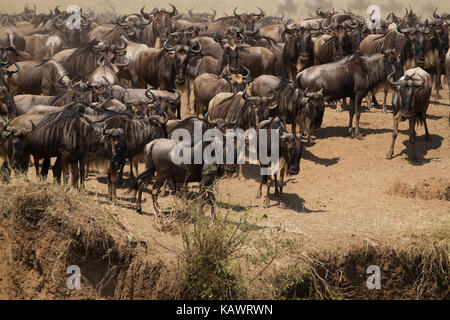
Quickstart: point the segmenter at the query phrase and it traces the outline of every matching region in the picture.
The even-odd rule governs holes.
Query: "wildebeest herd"
[[[161,188],[169,182],[175,189],[189,182],[200,182],[200,190],[210,185],[227,171],[241,171],[242,167],[217,163],[175,164],[169,154],[181,141],[170,139],[175,129],[183,128],[193,135],[196,124],[204,130],[217,129],[225,133],[226,129],[277,130],[279,139],[280,172],[271,176],[262,176],[258,196],[262,196],[262,184],[268,184],[263,206],[268,206],[271,183],[275,184],[275,194],[281,197],[284,174],[298,175],[304,139],[312,143],[312,131],[321,128],[326,105],[341,104],[335,109],[341,112],[343,105],[349,109],[348,136],[363,139],[359,126],[363,98],[367,98],[368,107],[379,106],[374,93],[384,90],[383,112],[386,113],[387,91],[393,90],[392,106],[394,123],[392,143],[387,158],[392,158],[399,122],[409,120],[411,160],[417,161],[414,146],[416,124],[423,124],[428,139],[426,115],[433,85],[438,98],[442,75],[450,73],[448,14],[434,12],[431,17],[421,18],[409,9],[403,17],[392,12],[372,27],[371,16],[365,18],[351,12],[317,9],[314,17],[299,21],[268,15],[261,9],[246,14],[235,8],[231,16],[216,17],[216,11],[196,13],[191,10],[183,14],[170,4],[171,9],[155,8],[150,11],[144,7],[138,12],[119,16],[112,11],[97,13],[80,9],[77,28],[67,22],[73,14],[57,7],[45,14],[27,6],[18,14],[0,14],[0,154],[3,158],[2,176],[8,178],[12,169],[27,172],[32,156],[37,175],[46,178],[53,157],[53,176],[59,182],[68,182],[71,174],[73,186],[82,188],[91,165],[106,164],[108,176],[108,199],[116,199],[116,185],[122,178],[125,164],[130,163],[131,188],[137,192],[137,210],[141,212],[141,200],[143,187],[153,180],[152,197],[155,216],[159,211],[157,200]],[[217,141],[193,141],[190,147],[204,149]],[[182,119],[181,110],[182,97],[186,97],[186,111],[195,114]],[[138,162],[146,162],[146,171],[138,176]],[[211,201],[211,192],[205,192],[204,203]],[[191,106],[192,87],[194,98]]]

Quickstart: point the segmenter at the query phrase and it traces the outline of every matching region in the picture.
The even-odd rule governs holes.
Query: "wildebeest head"
[[[404,34],[408,35],[413,44],[414,50],[414,55],[415,61],[417,66],[422,67],[425,65],[425,57],[427,48],[426,47],[426,42],[432,39],[436,35],[433,33],[431,33],[431,28],[429,25],[425,25],[425,26],[417,24],[415,27],[410,27],[406,29],[398,27],[397,31]]]
[[[34,126],[32,122],[32,128],[28,130],[19,128],[8,128],[9,120],[4,126],[2,132],[2,136],[4,139],[8,139],[9,146],[11,154],[11,167],[15,169],[20,169],[24,159],[25,147],[25,139],[27,134],[34,130]]]
[[[109,149],[111,150],[110,169],[115,170],[119,170],[125,162],[126,156],[126,140],[123,128],[104,129],[102,133],[104,137]]]
[[[248,13],[240,14],[236,13],[236,11],[237,7],[236,7],[233,12],[235,17],[242,23],[244,30],[246,30],[253,31],[256,23],[260,22],[264,17],[265,15],[264,11],[260,8],[259,7],[260,13]]]
[[[400,112],[401,116],[407,118],[412,117],[414,105],[413,107],[414,96],[417,90],[420,90],[425,84],[425,79],[419,74],[415,74],[414,76],[406,75],[402,76],[399,81],[395,81],[391,80],[393,75],[391,74],[387,79],[390,84],[393,85],[400,99],[400,103],[401,107]]]
[[[129,64],[129,62],[127,58],[126,59],[127,49],[128,43],[122,38],[123,34],[120,39],[120,43],[116,45],[114,44],[110,46],[110,53],[112,57],[111,61],[119,67],[119,69],[126,68]]]
[[[232,92],[235,93],[240,91],[244,91],[246,85],[252,80],[250,76],[250,72],[248,68],[244,67],[241,68],[242,70],[231,68],[233,67],[227,66],[222,72],[221,77],[224,78],[231,84],[232,88]]]
[[[345,55],[350,54],[352,49],[351,40],[347,32],[346,25],[345,23],[338,24],[336,20],[334,24],[327,27],[322,28],[325,32],[331,29],[331,33],[332,37],[327,41],[333,41],[334,39],[336,54],[336,59],[340,59]]]
[[[286,158],[287,172],[290,175],[297,175],[300,170],[300,162],[303,149],[303,145],[299,136],[286,132],[282,132],[279,137],[280,145],[280,155],[282,155]]]
[[[312,53],[313,47],[311,30],[317,31],[321,28],[312,28],[309,24],[304,27],[299,28],[296,26],[290,27],[285,23],[285,33],[292,35],[292,39],[287,40],[290,41],[294,41],[294,49],[296,54],[298,54],[298,59],[302,62],[306,62],[310,60]]]
[[[220,67],[230,66],[230,68],[232,68],[236,70],[239,68],[239,46],[235,41],[234,39],[230,39],[225,43],[224,44],[222,39],[218,40],[223,50],[221,59],[218,61],[222,62]]]
[[[319,90],[321,91],[315,92],[305,92],[303,98],[305,106],[308,111],[308,116],[311,121],[311,129],[315,130],[320,128],[323,120],[324,113],[325,107],[323,95],[323,89]]]
[[[148,20],[153,22],[153,26],[155,30],[159,35],[163,34],[167,30],[171,31],[172,23],[176,18],[178,14],[178,11],[174,5],[170,4],[172,8],[172,12],[169,12],[164,9],[159,10],[158,8],[154,8],[151,12],[147,13],[144,11],[145,5],[140,11],[143,17]]]
[[[122,17],[119,17],[116,21],[116,28],[120,29],[119,33],[120,32],[124,32],[129,39],[133,41],[140,42],[142,41],[142,33],[145,27],[151,23],[151,21],[146,21],[141,15],[137,14],[129,14]]]
[[[385,70],[387,70],[389,74],[393,72],[394,72],[394,75],[395,79],[399,79],[403,73],[403,67],[401,61],[401,57],[399,53],[398,53],[393,49],[389,49],[384,52],[384,58]]]
[[[254,96],[248,96],[247,91],[248,90],[244,90],[242,97],[247,105],[254,110],[252,111],[255,113],[256,117],[254,125],[255,126],[260,122],[268,119],[270,115],[271,110],[277,109],[277,105],[275,99],[275,94],[270,95],[262,97]]]
[[[171,115],[171,119],[175,117],[174,110],[176,111],[177,107],[179,104],[181,99],[181,95],[179,91],[175,90],[177,95],[176,99],[166,95],[156,95],[149,89],[144,93],[149,100],[144,107],[143,113],[145,117],[151,117],[152,115],[156,115],[164,117],[169,114]]]
[[[176,73],[175,80],[177,84],[184,84],[186,75],[186,70],[190,60],[195,57],[200,55],[202,48],[200,42],[190,43],[178,44],[174,46],[168,46],[168,38],[163,45],[164,50],[170,55],[174,57],[175,63],[175,67]]]

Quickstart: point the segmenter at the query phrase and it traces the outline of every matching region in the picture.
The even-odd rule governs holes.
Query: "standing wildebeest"
[[[98,67],[97,62],[98,58],[108,50],[107,46],[104,42],[94,39],[88,44],[84,46],[77,49],[71,49],[65,50],[61,52],[54,56],[55,60],[63,64],[64,67],[67,71],[70,78],[74,80],[79,79],[86,81],[88,76]],[[64,55],[65,51],[68,54]]]
[[[416,138],[415,127],[418,124],[423,124],[425,128],[425,139],[430,140],[430,135],[428,131],[426,120],[426,114],[428,107],[432,88],[431,77],[427,72],[420,68],[415,68],[406,71],[404,76],[401,77],[399,81],[395,82],[388,80],[395,88],[395,93],[393,99],[393,115],[394,125],[390,150],[386,159],[392,159],[395,141],[398,134],[398,123],[407,119],[409,120],[409,139],[411,144],[412,152],[411,158],[415,163],[417,160],[415,149],[415,142]]]
[[[310,27],[311,26],[296,28],[289,28],[286,24],[285,29],[285,33],[292,35],[287,40],[283,50],[283,64],[287,72],[287,74],[291,80],[295,80],[296,74],[302,70],[311,66],[314,64],[314,44],[312,38],[311,30],[319,30],[320,28],[315,29]]]
[[[276,57],[269,49],[262,47],[255,47],[244,44],[238,44],[232,39],[227,42],[228,43],[223,44],[221,39],[219,43],[223,46],[223,52],[217,64],[217,71],[219,75],[227,65],[232,69],[237,70],[242,67],[245,67],[249,69],[252,76],[256,77],[263,74],[279,74],[281,70],[275,70],[276,62]]]
[[[172,47],[168,46],[166,40],[163,46],[163,49],[150,48],[142,51],[138,58],[136,60],[136,66],[140,76],[147,83],[151,86],[165,90],[171,90],[175,89],[176,84],[184,84],[186,77],[186,70],[189,60],[201,53],[201,45],[197,44],[197,48],[194,49],[195,44],[191,45],[176,45]]]
[[[259,23],[263,19],[265,15],[263,10],[259,8],[260,12],[259,14],[254,13],[250,13],[238,14],[236,12],[237,7],[236,7],[233,12],[233,13],[238,21],[242,24],[243,29],[246,30],[253,31],[255,28],[255,24]]]
[[[415,65],[414,58],[414,48],[412,42],[409,37],[394,30],[391,30],[386,33],[380,35],[376,34],[367,36],[364,40],[362,40],[359,46],[361,54],[370,55],[370,54],[381,53],[384,51],[392,49],[400,54],[400,61],[403,66],[403,71],[411,68]],[[369,108],[372,100],[375,105],[379,105],[375,97],[376,90],[380,89],[384,89],[383,109],[383,113],[386,113],[386,108],[387,92],[389,88],[389,84],[385,82],[372,92],[372,97],[369,101]]]
[[[416,26],[405,29],[399,27],[398,31],[405,34],[408,34],[413,44],[414,50],[415,66],[420,67],[427,71],[436,75],[435,84],[436,95],[439,99],[439,89],[442,88],[441,81],[441,76],[443,73],[444,67],[443,60],[440,55],[440,49],[441,43],[436,31],[431,28],[428,24],[422,25],[417,24]]]
[[[376,54],[369,56],[361,56],[357,54],[344,58],[339,61],[311,67],[300,72],[297,76],[297,82],[300,88],[304,89],[308,88],[315,92],[323,89],[323,96],[331,98],[333,100],[350,97],[351,107],[349,111],[349,134],[359,139],[363,139],[359,129],[359,125],[361,102],[368,92],[386,80],[387,76],[393,72],[399,77],[403,71],[400,62],[398,54],[391,50],[387,50],[385,54]],[[353,128],[353,116],[356,115],[355,127]]]
[[[235,93],[244,90],[246,83],[250,74],[247,68],[246,74],[235,73],[227,74],[222,73],[221,77],[210,73],[204,73],[195,78],[194,85],[194,96],[195,94],[194,107],[195,113],[198,117],[200,113],[204,115],[206,114],[209,103],[214,96],[221,92],[231,92]]]
[[[267,136],[270,137],[271,130],[277,130],[279,137],[278,145],[279,151],[279,165],[278,170],[274,172],[275,190],[275,195],[281,199],[283,188],[283,182],[286,171],[290,175],[297,175],[300,170],[300,162],[303,149],[303,145],[300,138],[296,135],[289,133],[283,125],[279,118],[272,119],[261,122],[258,126],[258,132],[264,130],[268,131]],[[260,184],[258,189],[257,198],[261,198],[263,184],[267,184],[266,194],[265,195],[263,204],[266,209],[269,205],[270,201],[269,196],[272,179],[272,175],[262,175]],[[274,146],[271,145],[272,138],[267,139],[266,154],[272,154]],[[268,168],[275,164],[271,163],[265,164],[260,163],[260,167]],[[279,184],[277,176],[279,172],[280,178]]]
[[[157,48],[161,48],[161,36],[167,31],[171,32],[172,24],[176,19],[178,12],[174,5],[170,4],[172,8],[172,12],[169,12],[164,9],[158,10],[160,9],[155,8],[150,12],[145,12],[143,6],[140,10],[142,17],[152,22],[150,23],[143,32],[144,42],[146,45]]]
[[[163,138],[167,136],[166,125],[169,116],[165,116],[154,115],[144,119],[134,119],[125,115],[113,115],[113,116],[102,121],[101,122],[108,120],[108,125],[107,129],[112,128],[121,128],[124,130],[127,148],[125,157],[129,159],[131,172],[131,176],[134,177],[132,166],[135,165],[136,175],[137,176],[137,162],[143,155],[145,145],[151,141],[158,138]],[[120,171],[118,179],[120,182],[123,170],[123,165]]]
[[[108,172],[109,184],[114,181],[114,177],[124,161],[126,147],[124,144],[123,131],[117,130],[107,130],[95,125],[88,119],[78,112],[69,110],[63,111],[47,115],[30,131],[18,138],[13,136],[11,156],[11,167],[19,169],[28,155],[35,155],[41,158],[58,157],[53,169],[54,175],[59,183],[63,168],[70,165],[73,177],[72,183],[75,188],[80,177],[80,187],[83,187],[84,171],[84,161],[91,162],[97,162],[105,159],[109,160]],[[109,199],[112,199],[112,192],[113,188],[109,185]],[[15,131],[7,128],[5,130],[12,133]],[[78,170],[78,161],[83,163]],[[9,126],[14,127],[13,120]],[[26,115],[31,117],[36,115]]]
[[[209,143],[201,141],[195,143],[166,139],[156,139],[145,146],[145,161],[148,169],[137,178],[130,187],[130,190],[134,190],[138,195],[136,208],[137,212],[141,213],[142,192],[144,187],[154,175],[156,172],[156,178],[151,193],[153,204],[154,214],[157,219],[160,209],[157,200],[161,188],[167,179],[170,179],[176,183],[200,182],[200,190],[204,190],[212,185],[216,179],[221,177],[224,173],[224,165],[217,163],[207,164],[203,159],[201,164],[194,163],[194,157],[195,149],[200,147],[202,152]],[[203,200],[199,210],[202,215],[204,205],[208,202],[212,203],[211,212],[211,216],[215,218],[214,203],[215,198],[213,192],[207,190],[202,194]],[[178,164],[174,160],[173,154],[178,151],[181,160],[181,151],[183,148],[191,150],[191,162]],[[216,148],[224,148],[217,143]],[[214,140],[211,144],[216,143]]]
[[[297,87],[294,82],[286,79],[281,80],[274,76],[267,75],[263,75],[258,77],[251,83],[250,87],[252,95],[262,97],[274,94],[273,105],[279,109],[274,110],[281,120],[285,127],[287,123],[292,125],[292,133],[296,134],[298,124],[300,131],[306,131],[308,140],[310,138],[310,128],[314,130],[320,128],[323,119],[324,111],[324,104],[322,91],[316,92],[307,92]]]
[[[35,94],[54,95],[70,86],[71,82],[64,69],[59,63],[50,59],[41,62],[33,61],[26,61],[18,62],[19,71],[13,74],[8,78],[7,83],[14,95],[24,93]]]

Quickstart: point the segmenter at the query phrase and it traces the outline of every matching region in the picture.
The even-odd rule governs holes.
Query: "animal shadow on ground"
[[[348,127],[340,126],[329,126],[331,127],[326,127],[317,131],[315,135],[317,139],[324,139],[334,137],[348,137]],[[373,134],[381,134],[389,132],[393,131],[392,130],[387,128],[379,129],[364,128],[360,128],[361,133],[365,136]]]
[[[308,150],[309,149],[304,149],[302,155],[302,159],[310,160],[311,161],[318,164],[326,166],[326,167],[337,164],[339,162],[340,158],[341,157],[327,158],[321,158],[315,155]]]
[[[270,200],[276,202],[269,207],[274,207],[278,206],[282,209],[292,210],[299,213],[321,213],[326,211],[320,210],[312,210],[305,207],[305,201],[295,193],[287,193],[283,192],[280,198],[272,194],[268,195]]]
[[[400,153],[393,156],[399,156],[405,154],[408,156],[408,159],[411,164],[416,166],[420,166],[427,163],[431,162],[433,160],[439,161],[439,158],[425,158],[428,151],[438,149],[442,145],[443,137],[434,134],[430,134],[430,139],[426,142],[424,135],[416,136],[416,142],[415,146],[417,159],[417,162],[412,161],[410,160],[411,152],[411,145],[408,138],[403,140],[403,144],[405,147]]]

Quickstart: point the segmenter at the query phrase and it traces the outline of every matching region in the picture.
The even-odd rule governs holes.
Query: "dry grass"
[[[387,191],[388,194],[390,194],[408,198],[416,198],[424,200],[431,200],[435,199],[439,200],[450,201],[450,180],[444,179],[430,178],[417,183],[412,187],[405,183],[397,182],[393,183]]]

